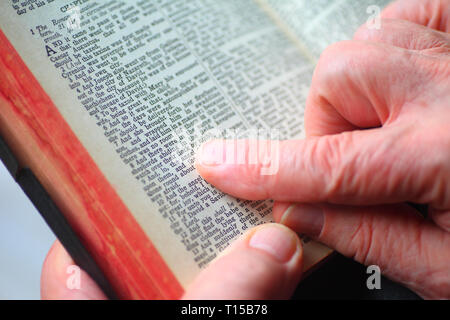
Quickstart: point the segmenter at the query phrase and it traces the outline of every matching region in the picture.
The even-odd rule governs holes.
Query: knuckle
[[[351,188],[354,184],[354,180],[356,176],[354,173],[358,157],[351,154],[355,152],[354,143],[354,132],[346,132],[338,135],[328,136],[320,138],[313,153],[317,153],[312,157],[319,162],[317,165],[322,171],[322,183],[325,189],[324,193],[327,200],[337,200],[338,197],[341,201],[346,195],[353,197]]]
[[[313,82],[326,82],[331,76],[332,78],[337,74],[345,70],[345,64],[348,60],[347,52],[351,52],[350,48],[356,44],[352,41],[342,41],[333,44],[326,48],[321,55],[317,64],[313,78]]]
[[[349,87],[358,87],[361,81],[374,74],[378,69],[373,67],[379,65],[381,60],[385,66],[386,55],[391,52],[386,52],[387,49],[367,43],[355,41],[342,41],[334,44],[325,49],[319,59],[313,76],[311,90],[313,98],[327,97],[329,92],[335,92],[348,91]]]
[[[370,216],[363,215],[359,219],[353,232],[350,236],[349,246],[349,250],[353,253],[353,259],[360,262],[365,265],[372,264],[376,259],[377,254],[374,253],[373,220]]]

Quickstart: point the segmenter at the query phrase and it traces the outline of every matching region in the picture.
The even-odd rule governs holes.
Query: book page
[[[313,0],[257,0],[264,7],[269,8],[275,19],[286,26],[303,44],[316,59],[320,56],[321,52],[334,42],[352,39],[353,35],[360,26],[376,16],[391,0]]]
[[[190,1],[158,0],[97,1],[91,0],[39,0],[31,1],[5,0],[0,3],[0,27],[11,42],[98,166],[146,233],[182,285],[186,287],[198,273],[238,236],[253,226],[270,221],[272,203],[268,201],[253,202],[235,199],[220,192],[206,183],[194,170],[193,161],[196,140],[189,140],[192,134],[199,131],[202,139],[206,139],[211,130],[225,129],[243,136],[256,129],[279,132],[278,138],[303,137],[303,110],[313,69],[313,65],[279,29],[268,15],[252,0],[194,0]],[[304,248],[306,269],[327,255],[331,250],[306,239]]]

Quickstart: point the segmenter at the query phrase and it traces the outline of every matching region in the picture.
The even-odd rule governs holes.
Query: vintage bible
[[[323,49],[333,42],[350,38],[357,27],[378,13],[388,1],[297,0],[1,0],[0,8],[0,134],[17,162],[16,166],[31,174],[48,197],[69,227],[61,227],[57,233],[60,238],[70,235],[76,237],[119,298],[146,299],[178,299],[195,276],[238,236],[251,227],[271,220],[271,201],[248,201],[223,194],[205,182],[194,170],[193,159],[196,143],[189,136],[211,130],[233,130],[245,136],[245,131],[276,129],[281,140],[304,136],[302,114],[315,63]],[[305,269],[309,269],[330,254],[331,249],[304,238]],[[36,201],[46,201],[40,195]]]

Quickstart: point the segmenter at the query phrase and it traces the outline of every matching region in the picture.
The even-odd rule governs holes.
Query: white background
[[[43,261],[55,238],[53,234],[40,215],[0,161],[0,299],[40,299],[40,275]]]

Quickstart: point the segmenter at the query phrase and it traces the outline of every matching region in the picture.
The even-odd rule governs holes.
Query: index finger
[[[396,19],[407,20],[439,31],[450,32],[450,0],[398,0],[391,4],[383,10],[381,17],[387,19]]]

